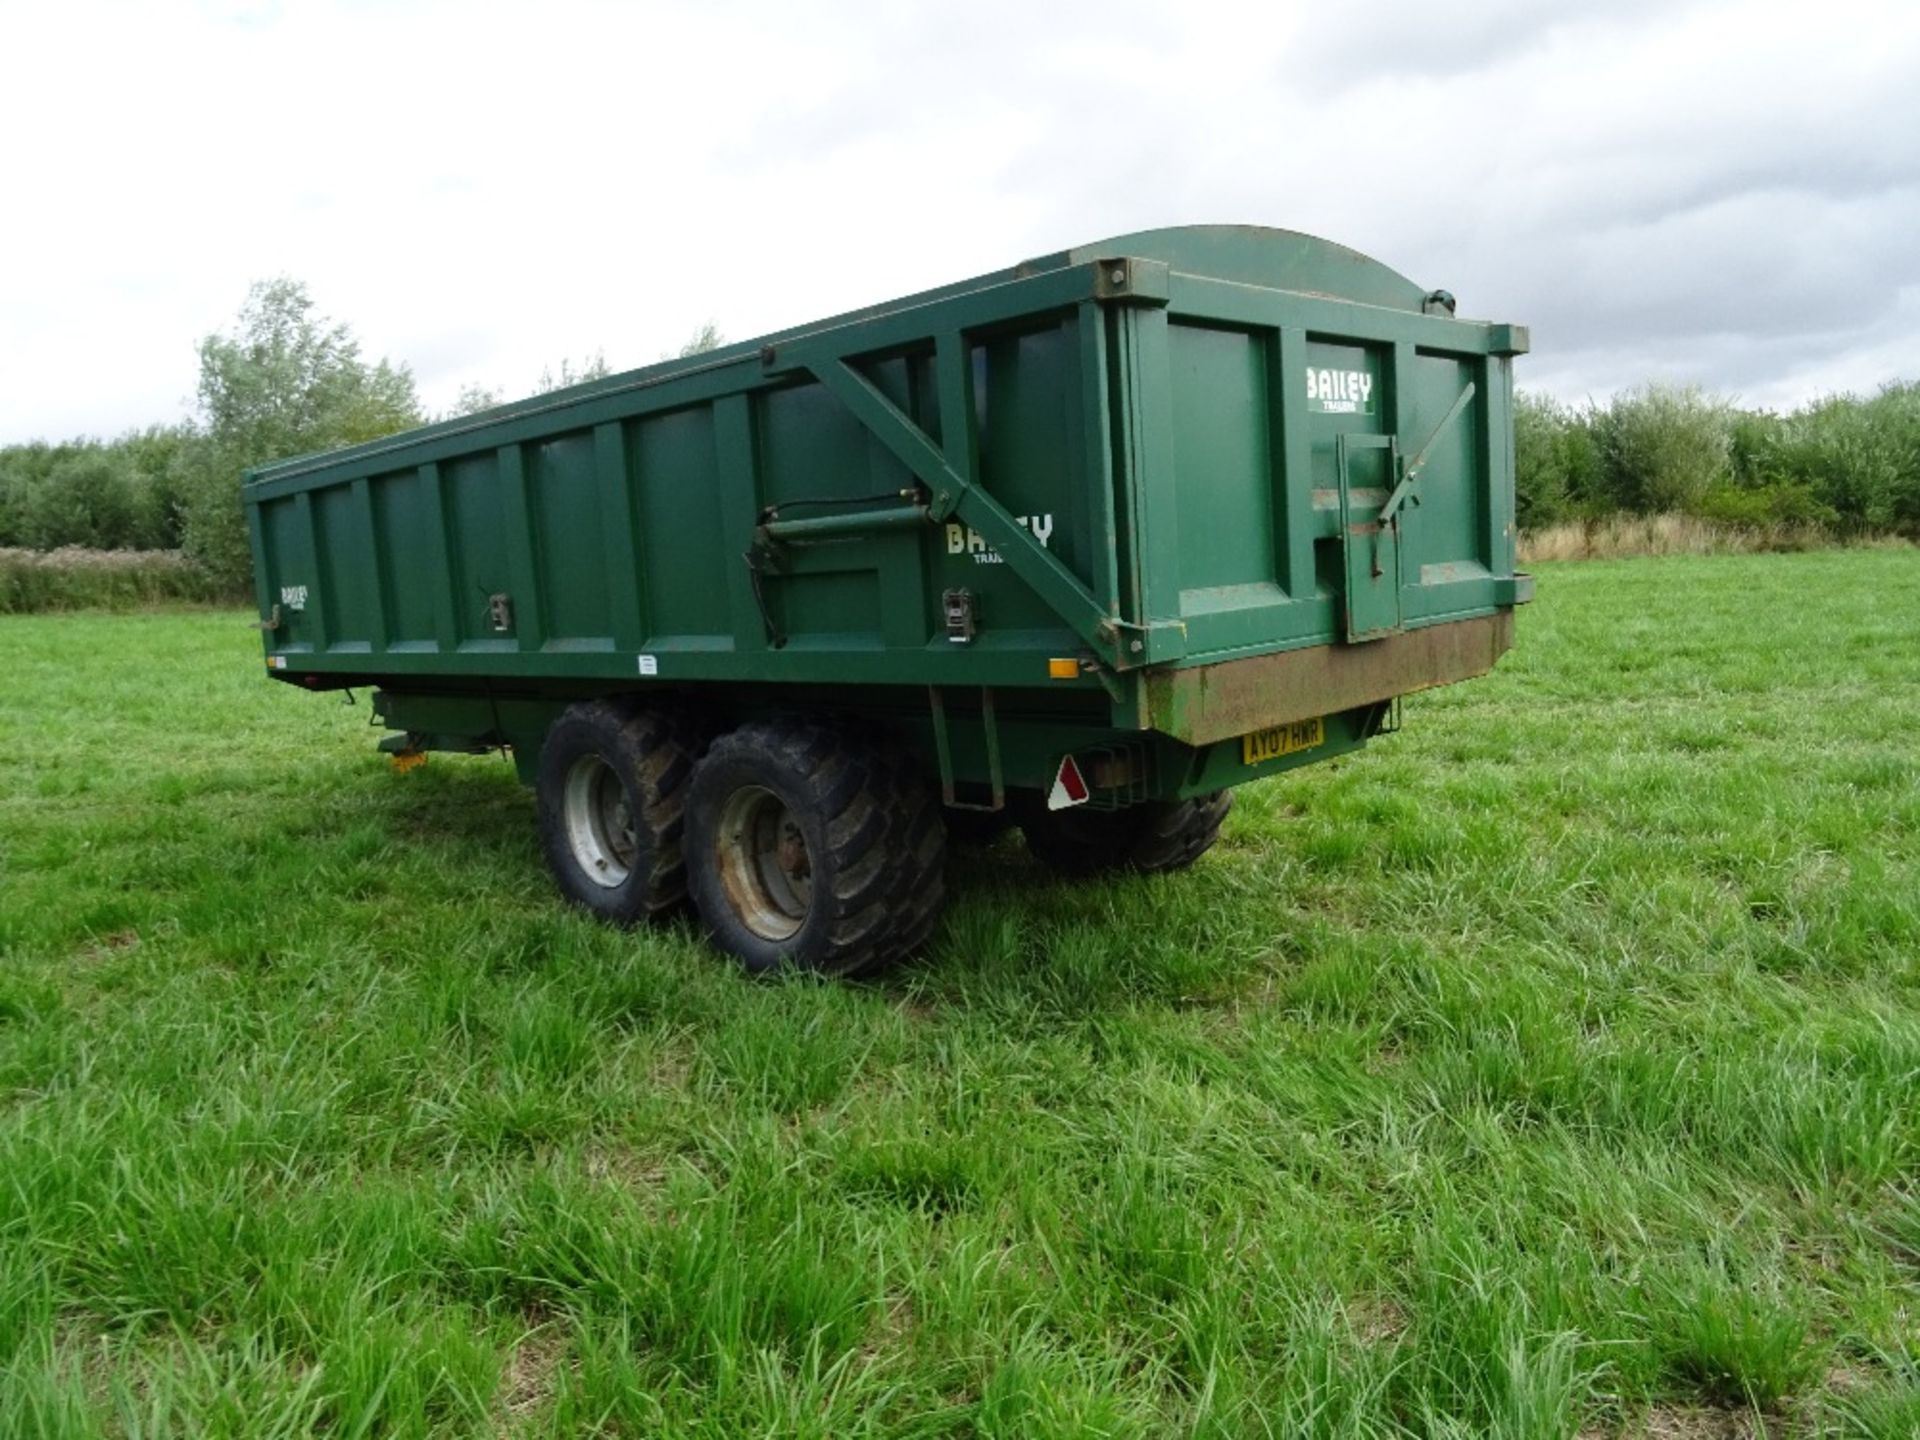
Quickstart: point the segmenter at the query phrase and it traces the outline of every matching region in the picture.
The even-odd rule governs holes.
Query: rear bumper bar
[[[1193,745],[1202,745],[1265,728],[1330,714],[1488,673],[1513,643],[1513,615],[1509,609],[1491,615],[1408,630],[1362,644],[1330,644],[1193,667],[1156,669],[1145,674],[1147,727]]]

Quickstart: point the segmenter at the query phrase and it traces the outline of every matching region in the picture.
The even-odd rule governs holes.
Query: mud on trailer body
[[[755,969],[789,963],[853,973],[913,949],[934,924],[946,842],[1018,822],[1036,856],[1067,872],[1178,867],[1212,844],[1234,785],[1353,750],[1388,726],[1397,696],[1485,673],[1512,642],[1512,610],[1532,589],[1514,569],[1511,358],[1527,349],[1522,327],[1457,319],[1453,302],[1350,250],[1295,233],[1246,227],[1188,227],[1120,237],[798,329],[248,474],[245,491],[268,668],[310,689],[373,684],[395,756],[508,747],[537,794],[544,846],[562,890],[599,915],[631,923],[692,899],[717,943]]]

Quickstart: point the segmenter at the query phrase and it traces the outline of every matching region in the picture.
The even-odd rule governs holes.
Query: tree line
[[[1734,528],[1820,531],[1840,540],[1890,532],[1920,538],[1920,383],[1888,384],[1872,397],[1842,395],[1819,399],[1787,413],[1742,409],[1693,387],[1652,385],[1625,392],[1603,405],[1567,406],[1544,396],[1519,393],[1514,407],[1517,518],[1522,530],[1538,531],[1560,523],[1603,520],[1619,514],[1688,514]]]
[[[254,285],[231,330],[201,340],[195,414],[177,423],[155,425],[114,438],[0,447],[0,548],[180,551],[213,591],[238,594],[248,589],[250,562],[239,487],[241,471],[269,461],[361,443],[436,419],[423,411],[409,366],[366,358],[348,327],[319,314],[304,284],[284,277]],[[1742,409],[1696,388],[1652,385],[1580,407],[1522,391],[1515,397],[1517,519],[1523,531],[1626,514],[1686,513],[1735,528],[1816,530],[1841,538],[1895,531],[1920,538],[1920,383],[1894,383],[1871,397],[1835,395],[1784,413]],[[603,355],[543,371],[539,392],[608,374]],[[501,392],[468,386],[448,414],[465,414],[500,403]],[[716,348],[723,337],[708,323],[680,349],[682,357]]]
[[[92,551],[178,550],[214,591],[240,595],[250,586],[250,558],[239,484],[244,469],[271,461],[358,444],[438,419],[485,409],[506,399],[502,392],[468,385],[446,415],[429,415],[422,407],[409,366],[366,358],[349,328],[320,314],[302,282],[281,278],[254,284],[230,331],[207,336],[200,342],[195,414],[174,424],[157,424],[108,440],[86,438],[0,446],[0,546],[45,551],[77,546]],[[576,364],[568,359],[543,371],[536,394],[602,377],[610,372],[602,353]],[[724,341],[711,322],[698,330],[678,352],[683,356],[715,348]]]
[[[231,333],[207,335],[200,343],[196,415],[173,425],[157,425],[113,439],[15,445],[0,451],[0,543],[42,550],[75,545],[99,550],[180,549],[219,589],[238,592],[249,582],[249,556],[239,488],[241,470],[269,459],[356,444],[419,424],[425,419],[409,368],[364,358],[348,327],[319,316],[304,286],[285,278],[254,285]]]

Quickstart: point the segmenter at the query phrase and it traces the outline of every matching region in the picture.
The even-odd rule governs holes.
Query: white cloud
[[[365,3],[13,6],[3,21],[11,78],[1,96],[0,441],[116,429],[178,416],[192,398],[195,339],[228,323],[253,278],[293,273],[375,353],[410,362],[434,407],[469,381],[524,391],[546,365],[602,349],[615,366],[649,362],[711,317],[738,339],[1112,233],[1191,220],[1277,224],[1327,235],[1460,295],[1466,312],[1533,323],[1537,345],[1524,378],[1572,397],[1666,375],[1778,403],[1920,371],[1920,248],[1911,243],[1920,197],[1920,18],[1904,3],[1620,5],[1419,4],[928,6]]]

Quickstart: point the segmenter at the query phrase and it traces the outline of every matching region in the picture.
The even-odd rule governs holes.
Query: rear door
[[[1484,612],[1499,603],[1492,564],[1510,564],[1509,510],[1494,503],[1493,488],[1509,460],[1487,440],[1486,359],[1399,340],[1216,321],[1202,325],[1174,316],[1168,325],[1173,483],[1146,498],[1165,507],[1138,547],[1147,591],[1175,592],[1173,604],[1146,606],[1145,616],[1178,615],[1186,660],[1313,644],[1362,644],[1429,623]]]

